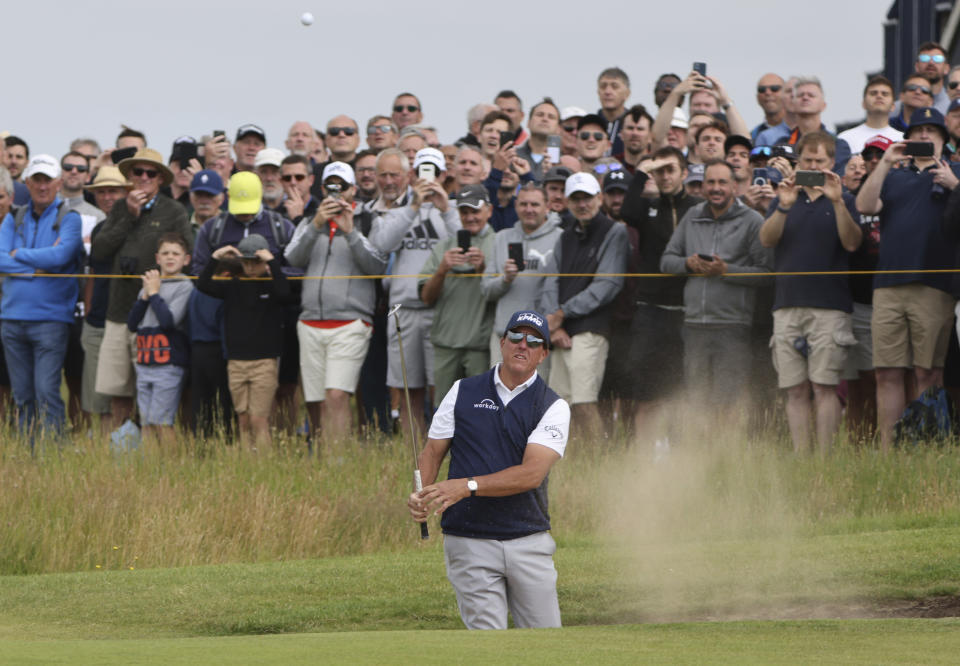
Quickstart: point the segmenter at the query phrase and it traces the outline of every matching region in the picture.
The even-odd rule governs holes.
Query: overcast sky
[[[123,123],[146,132],[150,144],[167,156],[175,136],[225,129],[231,139],[238,125],[254,121],[266,130],[269,146],[281,148],[288,126],[298,118],[322,128],[332,116],[345,112],[363,125],[374,113],[388,113],[394,94],[409,89],[420,96],[428,123],[436,125],[445,144],[465,133],[465,112],[475,102],[490,101],[501,88],[514,88],[527,106],[547,94],[561,105],[598,109],[595,78],[604,67],[618,65],[630,74],[633,101],[652,106],[652,84],[663,71],[685,75],[694,59],[708,62],[708,71],[726,86],[751,127],[762,119],[753,88],[762,73],[817,74],[823,82],[828,106],[824,115],[826,123],[858,119],[864,74],[882,68],[882,23],[891,0],[776,2],[772,0],[642,2],[609,0],[593,5],[565,0],[530,2],[496,0],[474,3],[433,1],[322,3],[312,0],[231,1],[169,0],[154,2],[99,0],[36,2],[10,0],[0,13],[3,51],[7,54],[0,127],[26,139],[33,153],[63,154],[74,137],[87,134],[110,146]],[[298,19],[303,11],[313,12],[317,22],[305,28]]]

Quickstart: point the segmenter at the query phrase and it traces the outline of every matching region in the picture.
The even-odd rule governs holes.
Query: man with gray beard
[[[265,148],[257,153],[254,164],[255,170],[261,181],[263,192],[262,196],[264,206],[286,217],[286,211],[283,207],[285,194],[281,179],[280,168],[285,155],[279,149],[271,148]]]

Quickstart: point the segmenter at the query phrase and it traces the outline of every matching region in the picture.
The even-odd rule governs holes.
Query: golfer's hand
[[[423,488],[418,495],[421,502],[427,514],[432,512],[439,516],[446,509],[465,497],[469,495],[466,479],[459,479],[449,479]]]
[[[417,522],[426,522],[428,516],[428,512],[423,502],[420,498],[420,493],[414,492],[409,495],[407,503],[408,508],[413,519]]]

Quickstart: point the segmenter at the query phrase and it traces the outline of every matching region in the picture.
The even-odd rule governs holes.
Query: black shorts
[[[667,398],[683,386],[683,342],[681,332],[684,314],[679,310],[668,310],[654,306],[641,304],[637,306],[631,327],[631,344],[627,366],[634,377],[630,397],[635,400],[646,402]]]
[[[297,384],[299,380],[300,367],[299,360],[300,351],[297,330],[297,323],[300,312],[300,305],[286,307],[284,315],[283,346],[279,364],[278,379],[278,384]]]
[[[84,352],[81,342],[82,320],[75,318],[73,322],[69,325],[69,329],[66,354],[64,360],[64,364],[63,368],[65,377],[71,379],[81,380],[83,374]]]

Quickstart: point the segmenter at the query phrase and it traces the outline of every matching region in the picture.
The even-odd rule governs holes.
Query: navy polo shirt
[[[535,429],[550,406],[559,398],[539,376],[529,387],[504,406],[498,395],[493,378],[496,366],[489,371],[460,381],[454,409],[456,428],[450,446],[449,479],[466,478],[491,474],[522,463],[529,436]],[[542,483],[537,489],[505,497],[466,497],[445,510],[442,515],[441,526],[445,534],[465,537],[504,540],[519,538],[551,529],[547,507],[547,476]]]
[[[933,193],[933,173],[929,170],[920,171],[912,167],[893,169],[887,174],[881,189],[880,233],[881,239],[877,270],[910,269],[954,269],[955,250],[954,244],[948,243],[941,233],[941,221],[949,192]],[[913,283],[920,283],[950,293],[950,274],[922,274],[901,273],[875,275],[874,288],[889,287]],[[960,179],[960,163],[951,163],[950,168]]]
[[[774,251],[775,272],[822,271],[848,271],[850,254],[842,246],[837,229],[837,220],[832,201],[822,195],[813,201],[801,187],[796,201],[786,216],[783,233]],[[853,312],[848,277],[844,275],[825,275],[821,276],[776,276],[774,310],[789,307],[813,307]],[[854,221],[859,219],[853,195],[843,192],[842,200]],[[772,203],[770,214],[774,212],[779,203],[779,198]]]

